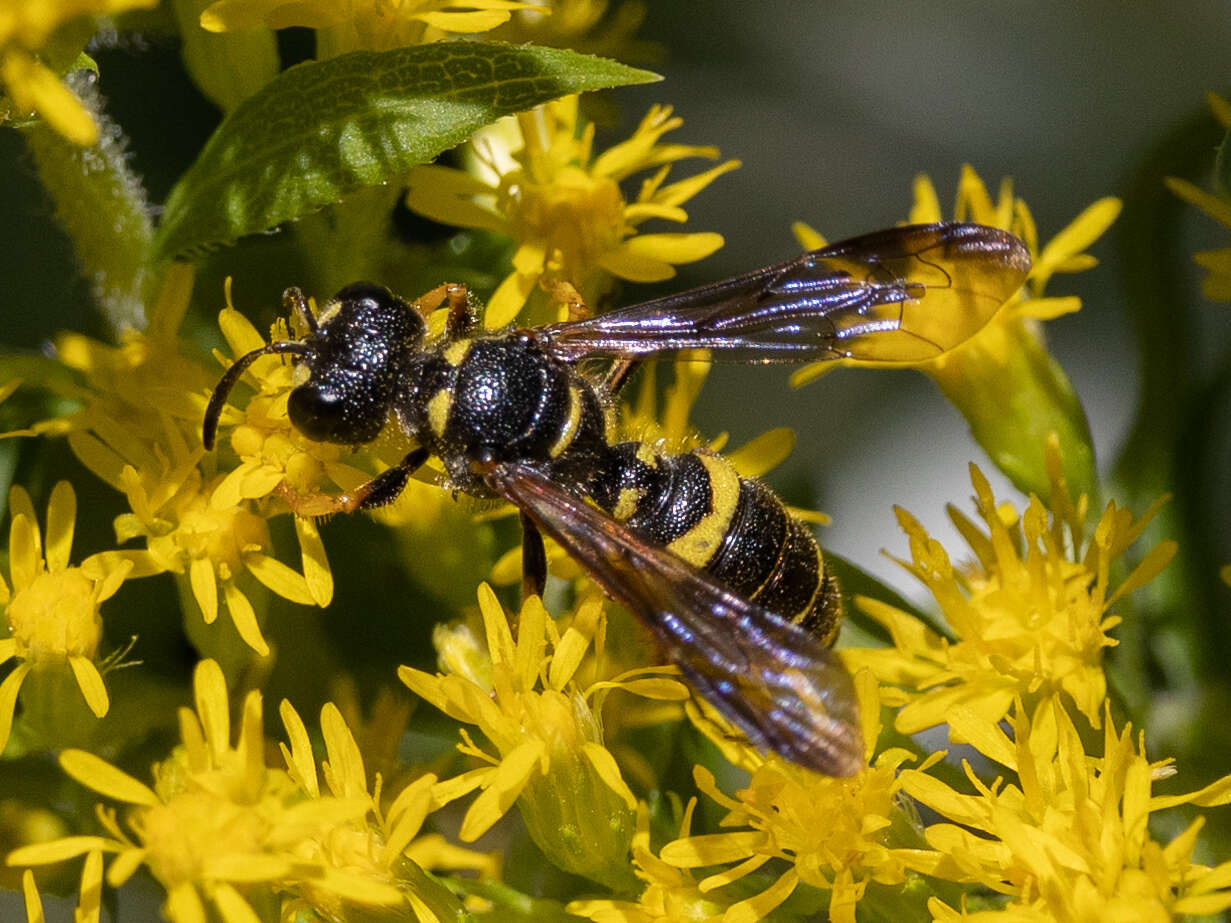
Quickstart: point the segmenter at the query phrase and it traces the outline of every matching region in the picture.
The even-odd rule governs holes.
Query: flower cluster
[[[828,661],[844,684],[809,690],[808,706],[839,724],[825,697],[853,688],[864,749],[848,777],[824,776],[759,749],[705,697],[771,712],[788,734],[795,704],[735,693],[767,689],[758,656],[708,682],[681,628],[667,652],[553,542],[544,592],[509,603],[524,566],[503,505],[458,498],[458,467],[430,458],[373,518],[313,519],[349,507],[339,499],[419,453],[397,401],[378,437],[361,447],[314,442],[289,422],[288,408],[310,372],[302,340],[342,309],[288,292],[289,317],[262,328],[231,304],[193,303],[196,251],[160,255],[144,237],[134,248],[141,329],[118,329],[111,342],[63,332],[42,355],[0,355],[9,526],[0,591],[1,887],[21,888],[28,919],[42,921],[41,893],[67,888],[51,866],[79,862],[78,920],[100,920],[107,893],[142,878],[161,889],[170,921],[563,919],[567,914],[604,923],[821,919],[1154,920],[1231,911],[1231,862],[1221,859],[1231,778],[1192,755],[1147,753],[1181,735],[1137,713],[1156,687],[1125,688],[1116,653],[1157,643],[1158,675],[1180,671],[1179,629],[1151,623],[1151,596],[1186,599],[1196,566],[1170,536],[1167,499],[1104,502],[1083,406],[1040,334],[1040,323],[1079,309],[1079,299],[1055,292],[1057,277],[1095,268],[1090,249],[1118,216],[1118,200],[1095,201],[1046,244],[1008,180],[993,195],[970,167],[963,168],[951,217],[1012,231],[1031,257],[1029,275],[977,332],[936,305],[937,354],[915,363],[967,419],[978,444],[1028,498],[1006,503],[972,463],[974,513],[948,509],[965,548],[946,547],[916,515],[896,509],[910,551],[897,561],[932,597],[924,612],[833,555],[799,565],[845,581],[855,634]],[[348,180],[346,200],[312,217],[308,205],[275,244],[209,239],[256,255],[272,277],[351,264],[325,243],[332,228],[343,255],[386,245],[422,297],[410,303],[449,368],[462,369],[470,343],[451,340],[462,307],[480,309],[486,330],[581,318],[609,307],[620,285],[659,282],[723,245],[717,232],[683,229],[690,200],[739,164],[711,146],[671,142],[682,122],[669,105],[653,106],[625,140],[602,147],[590,105],[558,88],[556,98],[509,117],[495,102],[487,124],[441,161]],[[415,43],[479,36],[647,56],[653,50],[634,36],[644,10],[634,0],[220,0],[176,9],[188,73],[229,111],[266,90],[277,99],[278,29],[311,29],[313,59],[347,99],[346,65],[408,57],[387,52]],[[94,17],[148,6],[147,0],[41,0],[0,15],[0,118],[94,144],[96,121],[59,79],[94,64],[82,54]],[[711,356],[684,352],[667,375],[648,366],[634,385],[600,392],[608,442],[641,442],[655,453],[718,452],[728,441],[689,422]],[[483,73],[425,77],[440,113],[474,104],[458,87],[499,97],[515,84],[542,85],[618,67],[551,49],[558,72],[533,72],[534,54],[483,44],[531,71],[489,81]],[[746,631],[728,591],[674,569],[690,592],[656,599],[660,629],[686,610],[698,631]],[[268,186],[264,164],[225,159],[221,209],[244,225]],[[792,432],[772,429],[728,454],[740,479],[762,477],[793,449]],[[359,100],[338,137],[357,150],[396,101]],[[708,480],[710,515],[729,498],[731,522],[759,516],[735,475]],[[601,517],[589,536],[611,538],[613,569],[644,546]],[[910,222],[943,221],[935,186],[917,178]],[[423,411],[442,440],[456,395],[437,383]],[[1210,296],[1226,295],[1227,253],[1199,254]],[[1226,202],[1176,180],[1172,190],[1229,225]],[[25,448],[59,441],[68,449],[51,470]],[[386,233],[395,196],[398,227],[424,233],[410,247]],[[466,280],[475,298],[450,306],[442,280]],[[840,358],[796,373],[797,385],[857,360]],[[312,186],[321,176],[307,155],[287,168]],[[585,392],[573,385],[566,426],[579,426]],[[277,701],[281,730],[267,734],[266,698]],[[382,162],[376,144],[348,163]],[[806,247],[824,245],[815,231],[797,227]],[[805,675],[787,665],[776,690]],[[83,813],[82,787],[103,800]],[[683,160],[710,162],[681,179]],[[920,290],[893,279],[904,301]],[[786,507],[802,523],[821,515]]]

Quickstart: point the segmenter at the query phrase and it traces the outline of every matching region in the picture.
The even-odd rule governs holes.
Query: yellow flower
[[[569,49],[616,59],[626,63],[649,63],[662,58],[662,48],[658,43],[636,39],[635,34],[645,18],[645,5],[634,0],[612,4],[605,0],[529,0],[525,8],[513,15],[509,22],[498,28],[492,37],[515,44],[528,42]]]
[[[22,0],[18,2],[6,2],[0,18],[0,84],[13,104],[11,110],[0,97],[0,122],[35,112],[64,137],[83,146],[93,145],[98,140],[98,129],[91,114],[69,88],[60,82],[56,71],[46,63],[49,57],[62,67],[70,66],[93,30],[76,28],[82,17],[111,15],[127,10],[157,6],[157,0]]]
[[[772,755],[766,756],[732,738],[720,717],[708,709],[690,715],[731,761],[752,773],[749,783],[732,798],[720,791],[711,772],[700,765],[693,769],[697,787],[728,811],[719,826],[741,828],[721,833],[684,836],[663,847],[660,860],[679,869],[735,864],[700,881],[697,887],[703,895],[736,882],[774,860],[784,860],[791,865],[760,893],[731,904],[722,916],[723,923],[752,923],[771,913],[802,884],[831,892],[828,917],[841,923],[855,923],[855,907],[870,882],[891,886],[903,885],[915,860],[914,851],[892,845],[913,839],[913,819],[904,811],[899,798],[898,768],[914,756],[902,748],[885,749],[869,766],[847,779],[812,773]],[[865,670],[855,677],[867,757],[871,760],[880,730],[880,706],[874,677]]]
[[[62,365],[79,373],[86,386],[63,382],[46,373],[46,385],[81,405],[75,412],[4,436],[66,436],[71,450],[97,476],[125,495],[133,512],[116,518],[117,541],[145,540],[146,552],[123,552],[135,563],[134,577],[165,571],[186,576],[207,625],[216,621],[220,594],[244,642],[263,656],[269,651],[244,584],[252,578],[293,603],[327,605],[332,595],[332,578],[318,531],[310,520],[294,520],[302,561],[302,574],[275,559],[266,518],[289,513],[281,501],[253,507],[292,475],[285,469],[260,462],[268,454],[266,441],[256,442],[263,455],[224,475],[212,474],[217,462],[201,446],[201,425],[207,398],[218,376],[180,354],[175,335],[191,295],[191,270],[171,271],[146,333],[128,331],[117,348],[78,334],[57,337],[57,357]],[[279,434],[291,433],[284,406],[290,383],[290,370],[276,363],[283,417],[269,424]],[[227,320],[263,345],[253,329],[231,308]],[[288,452],[290,471],[301,471],[300,484],[311,465],[294,466],[301,452]],[[290,445],[288,435],[268,444]],[[198,466],[204,464],[212,471],[208,481]],[[367,477],[359,472],[352,484]]]
[[[11,587],[0,577],[0,605],[4,605],[5,637],[0,637],[0,665],[16,657],[19,662],[0,684],[0,751],[8,741],[19,690],[32,673],[41,680],[37,685],[37,702],[25,703],[41,724],[59,724],[63,741],[74,722],[75,700],[65,697],[70,680],[77,687],[95,718],[107,714],[110,700],[99,667],[106,664],[97,653],[103,630],[99,606],[116,593],[133,568],[133,562],[117,552],[94,554],[77,567],[69,565],[76,515],[76,496],[68,481],[56,484],[48,504],[45,539],[38,526],[31,500],[23,487],[13,486],[8,503],[12,517],[8,550]]]
[[[88,853],[81,877],[80,899],[74,915],[74,923],[98,923],[101,917],[101,906],[103,867],[101,853],[97,852]],[[33,872],[28,868],[22,871],[22,887],[27,923],[45,923],[45,918],[40,897]]]
[[[637,807],[637,827],[631,843],[633,871],[645,885],[637,901],[606,899],[583,899],[571,901],[565,908],[568,913],[588,918],[598,923],[675,923],[686,920],[695,923],[717,923],[727,907],[702,891],[691,874],[665,862],[651,851],[649,810],[643,801]],[[685,808],[678,833],[678,839],[688,839],[697,802],[693,797]]]
[[[1209,272],[1201,284],[1204,295],[1211,300],[1231,301],[1231,247],[1195,253],[1194,259],[1197,264]],[[1231,200],[1226,189],[1219,195],[1212,194],[1184,179],[1169,177],[1164,180],[1171,191],[1227,228],[1231,228]],[[1214,93],[1210,93],[1207,100],[1213,112],[1225,129],[1231,129],[1231,103]]]
[[[526,827],[538,846],[560,867],[615,887],[627,886],[630,875],[627,859],[636,803],[610,751],[603,744],[600,709],[610,691],[622,689],[651,699],[681,701],[689,694],[680,682],[651,674],[663,671],[655,668],[578,688],[574,677],[592,640],[604,637],[605,623],[600,599],[593,595],[579,606],[568,628],[561,635],[536,596],[528,598],[517,619],[517,639],[512,638],[507,615],[486,583],[479,588],[479,601],[487,643],[486,657],[467,628],[438,631],[437,642],[447,674],[432,675],[403,665],[398,675],[409,688],[454,719],[478,727],[498,752],[493,756],[472,742],[464,728],[459,750],[487,764],[437,785],[432,796],[443,804],[481,788],[464,817],[459,836],[466,843],[480,837],[517,802]]]
[[[414,840],[431,805],[428,795],[435,780],[431,775],[410,785],[381,812],[378,789],[370,795],[359,751],[335,706],[326,705],[321,718],[329,762],[321,766],[328,794],[321,785],[305,727],[291,706],[283,702],[282,715],[291,743],[283,749],[287,769],[266,767],[260,693],[251,691],[242,702],[238,741],[231,745],[230,709],[225,680],[216,661],[200,662],[194,676],[195,711],[180,709],[181,745],[153,769],[153,786],[148,786],[92,754],[68,749],[59,757],[62,768],[81,784],[128,806],[122,820],[113,809],[99,808],[98,817],[108,835],[82,835],[21,847],[7,856],[9,866],[43,865],[89,854],[83,883],[83,910],[88,876],[98,876],[101,853],[115,854],[106,872],[107,885],[116,889],[143,865],[166,890],[165,915],[176,923],[206,920],[208,903],[228,923],[258,919],[249,899],[262,891],[283,895],[285,909],[308,908],[341,919],[348,904],[366,908],[411,908],[422,921],[448,917],[456,902],[437,885],[405,866],[416,857],[484,870],[491,868],[487,858],[468,852],[467,863],[429,837]]]
[[[1033,262],[1025,287],[1011,298],[981,331],[956,348],[916,366],[935,380],[948,399],[964,414],[977,441],[1023,492],[1043,493],[1046,487],[1043,443],[1053,432],[1059,436],[1067,476],[1080,492],[1094,495],[1097,485],[1090,434],[1084,411],[1064,372],[1048,352],[1037,328],[1038,322],[1077,311],[1081,300],[1075,296],[1055,297],[1044,293],[1054,274],[1085,271],[1097,265],[1094,257],[1084,252],[1113,223],[1121,207],[1119,200],[1107,196],[1088,207],[1041,249],[1034,220],[1024,201],[1014,196],[1011,181],[1002,181],[995,201],[973,168],[963,166],[952,220],[971,221],[1011,231],[1025,243]],[[922,175],[915,180],[915,200],[909,216],[911,224],[945,221],[932,180]],[[859,360],[841,360],[809,366],[794,374],[791,382],[800,385],[839,365],[860,365]],[[820,245],[816,234],[805,228],[797,231],[806,247]]]
[[[514,11],[531,8],[530,4],[513,0],[305,0],[219,0],[205,9],[200,18],[201,27],[214,33],[264,26],[274,30],[297,26],[318,29],[318,57],[322,59],[356,49],[383,50],[434,40],[449,34],[485,32],[505,23]]]
[[[983,474],[971,464],[979,526],[952,508],[949,513],[976,558],[967,566],[955,566],[944,548],[907,513],[898,509],[898,520],[910,539],[911,561],[901,563],[928,588],[941,608],[953,637],[945,637],[916,617],[876,600],[860,597],[855,604],[889,631],[894,646],[884,649],[848,648],[842,651],[848,667],[870,667],[882,682],[900,689],[893,702],[902,706],[895,726],[907,735],[945,723],[953,707],[971,709],[990,725],[1004,718],[1017,696],[1030,703],[1062,693],[1097,727],[1106,694],[1102,652],[1116,643],[1107,633],[1121,620],[1110,611],[1119,599],[1154,578],[1176,553],[1175,541],[1161,541],[1117,588],[1110,587],[1111,564],[1134,542],[1162,505],[1157,504],[1138,520],[1111,501],[1090,535],[1086,535],[1087,497],[1074,504],[1061,474],[1054,440],[1049,450],[1050,510],[1034,495],[1020,518],[1009,505],[998,505]]]
[[[668,107],[654,106],[631,138],[593,157],[594,125],[580,123],[576,96],[549,103],[500,123],[473,139],[470,148],[476,161],[474,173],[438,166],[418,166],[410,172],[407,202],[411,208],[442,223],[501,232],[518,244],[512,259],[513,272],[500,284],[487,306],[486,324],[493,329],[507,325],[519,314],[541,280],[548,278],[573,284],[586,305],[597,306],[610,289],[615,277],[638,282],[662,281],[675,275],[674,265],[703,259],[722,246],[722,237],[714,233],[636,233],[640,225],[653,218],[683,223],[688,216],[681,206],[720,175],[739,166],[734,159],[679,182],[664,185],[671,164],[686,157],[717,158],[714,148],[659,143],[663,135],[683,124]],[[619,184],[647,168],[655,171],[641,183],[636,200],[626,202]]]
[[[988,786],[962,761],[973,793],[958,792],[922,769],[902,771],[902,790],[946,819],[925,829],[926,841],[936,852],[933,873],[955,881],[972,882],[1010,899],[998,918],[1079,923],[1094,920],[1141,921],[1170,920],[1177,915],[1217,915],[1231,907],[1231,861],[1211,869],[1191,861],[1203,818],[1198,817],[1165,846],[1153,839],[1148,831],[1153,814],[1180,805],[1214,806],[1231,803],[1231,775],[1197,791],[1178,795],[1153,795],[1152,786],[1176,772],[1168,761],[1152,763],[1146,759],[1144,733],[1134,746],[1130,725],[1117,733],[1110,715],[1106,715],[1102,755],[1090,754],[1058,696],[1043,698],[1031,717],[1018,701],[1012,719],[1013,737],[970,709],[955,705],[949,717],[979,752],[1016,773],[1016,785],[1000,779]],[[936,898],[928,904],[936,920],[955,921],[965,917]]]
[[[283,919],[303,910],[327,919],[346,919],[348,904],[375,907],[409,907],[420,920],[448,919],[461,911],[452,895],[423,876],[419,869],[473,870],[490,879],[499,868],[494,857],[448,844],[437,834],[419,835],[424,820],[436,806],[431,797],[437,776],[425,774],[411,782],[383,810],[380,774],[370,793],[363,755],[337,705],[328,702],[321,711],[321,728],[327,755],[319,777],[308,731],[290,703],[284,700],[279,710],[291,744],[281,746],[288,770],[307,799],[325,811],[330,804],[364,804],[365,812],[346,812],[288,845],[296,856],[325,870],[323,876],[304,878],[289,890],[293,896],[283,906]]]

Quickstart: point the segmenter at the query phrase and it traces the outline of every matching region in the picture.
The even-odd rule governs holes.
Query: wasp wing
[[[485,477],[490,487],[518,507],[577,560],[603,589],[648,625],[664,645],[667,654],[697,690],[762,749],[771,750],[802,766],[832,775],[850,775],[865,765],[852,680],[833,652],[809,632],[726,589],[667,550],[643,540],[619,522],[560,487],[536,469],[513,462],[497,464]]]
[[[981,329],[1024,282],[1031,266],[1028,250],[1016,236],[989,226],[957,223],[903,226],[854,238],[745,275],[589,318],[540,328],[549,351],[568,362],[589,358],[649,358],[688,349],[711,349],[714,358],[759,362],[786,362],[846,358],[877,362],[919,362],[952,349]]]

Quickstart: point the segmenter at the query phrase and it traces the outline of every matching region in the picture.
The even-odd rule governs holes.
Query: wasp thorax
[[[322,310],[318,328],[304,339],[305,352],[299,362],[308,369],[307,380],[293,390],[288,401],[288,413],[294,426],[312,440],[353,445],[374,440],[388,419],[397,383],[422,341],[425,330],[423,319],[409,304],[380,285],[357,282],[342,289]]]

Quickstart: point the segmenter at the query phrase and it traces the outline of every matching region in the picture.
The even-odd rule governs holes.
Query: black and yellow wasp
[[[757,745],[806,767],[836,775],[853,774],[865,761],[851,680],[830,649],[841,612],[837,589],[813,536],[763,483],[739,477],[729,461],[703,448],[675,455],[642,441],[615,442],[612,406],[635,362],[702,348],[714,358],[760,363],[845,358],[893,364],[917,362],[939,355],[976,333],[1024,282],[1031,262],[1024,244],[1006,232],[972,223],[903,226],[848,240],[732,279],[592,317],[534,328],[483,332],[474,304],[462,286],[443,286],[413,304],[370,282],[347,285],[315,316],[301,292],[291,288],[284,299],[309,330],[300,340],[277,341],[240,357],[222,377],[205,411],[204,444],[211,449],[226,397],[246,368],[263,354],[289,354],[296,366],[297,385],[288,397],[292,425],[313,440],[349,445],[371,442],[392,419],[418,445],[398,464],[344,496],[291,504],[303,516],[374,507],[393,501],[431,454],[440,457],[454,490],[504,499],[522,511],[525,590],[539,592],[547,575],[542,532],[569,552],[604,590],[647,623],[689,683]],[[444,334],[428,339],[424,314],[443,303],[449,306]],[[592,359],[609,360],[597,375],[579,364]]]

